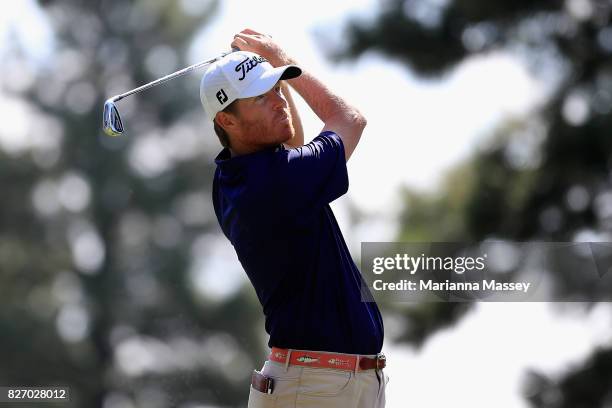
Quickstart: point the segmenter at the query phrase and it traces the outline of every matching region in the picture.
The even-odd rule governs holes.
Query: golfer
[[[239,260],[253,285],[263,308],[271,352],[261,371],[253,371],[248,407],[343,407],[376,408],[385,405],[385,357],[380,354],[383,342],[383,322],[375,301],[362,301],[361,287],[363,279],[351,256],[329,204],[347,192],[348,180],[346,161],[352,156],[367,122],[361,113],[308,72],[299,67],[272,38],[246,28],[234,36],[231,46],[239,49],[210,66],[201,81],[200,94],[203,105],[224,148],[217,157],[213,186],[213,204],[221,228],[234,247]],[[305,144],[301,123],[287,84],[298,92],[324,124],[323,129],[310,143]]]

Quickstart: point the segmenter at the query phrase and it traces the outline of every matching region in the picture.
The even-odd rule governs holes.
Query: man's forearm
[[[324,124],[326,129],[332,130],[339,134],[345,145],[346,156],[347,161],[359,141],[362,132],[366,124],[366,119],[358,110],[332,91],[323,83],[302,67],[302,75],[296,78],[287,81],[295,89]],[[299,65],[294,61],[282,54],[279,59],[271,61],[272,65],[277,66],[292,64]]]
[[[295,132],[295,134],[293,138],[287,142],[285,142],[285,145],[290,148],[304,146],[304,132],[300,116],[292,96],[288,85],[285,81],[281,81],[281,85],[283,94],[288,103],[293,125]]]
[[[328,87],[302,67],[303,73],[298,77],[288,81],[291,85],[302,97],[321,121],[325,123],[330,119],[338,115],[349,115],[360,116],[360,112],[349,104],[342,98],[331,91]],[[288,65],[292,64],[300,66],[298,63],[285,55],[284,55],[270,63],[274,66]]]

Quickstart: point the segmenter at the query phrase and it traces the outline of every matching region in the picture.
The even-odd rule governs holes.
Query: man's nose
[[[288,105],[287,101],[286,100],[283,96],[283,95],[278,93],[273,90],[272,92],[273,94],[273,105],[274,109],[278,110],[279,109],[285,109]]]

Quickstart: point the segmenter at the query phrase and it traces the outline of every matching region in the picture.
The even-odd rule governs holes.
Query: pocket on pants
[[[333,370],[314,368],[305,368],[302,373],[298,390],[298,394],[308,396],[335,396],[341,394],[349,388],[353,377],[353,373],[348,371]]]
[[[248,408],[271,408],[275,407],[276,403],[276,396],[270,394],[266,394],[256,390],[251,386],[249,395],[248,404]]]

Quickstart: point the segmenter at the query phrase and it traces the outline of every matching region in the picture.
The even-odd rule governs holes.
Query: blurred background
[[[262,366],[267,353],[261,306],[216,221],[211,204],[212,161],[221,148],[199,104],[199,71],[118,103],[127,131],[122,138],[108,138],[100,131],[103,100],[228,49],[234,33],[248,27],[273,35],[302,65],[367,114],[368,126],[349,167],[351,191],[332,205],[357,263],[361,241],[475,242],[482,240],[612,242],[612,2],[608,0],[395,0],[297,3],[208,0],[60,0],[23,0],[4,4],[0,20],[0,184],[0,385],[70,385],[73,402],[48,406],[123,408],[246,407],[251,369]],[[392,303],[384,306],[389,381],[387,407],[612,407],[612,306],[608,303]],[[555,290],[586,296],[599,288],[570,283],[556,273]],[[319,132],[321,124],[299,99],[308,141]]]

